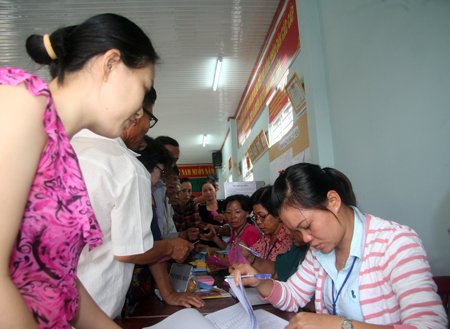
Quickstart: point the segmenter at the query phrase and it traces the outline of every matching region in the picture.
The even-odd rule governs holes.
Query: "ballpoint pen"
[[[252,278],[250,277],[256,278],[262,280],[266,280],[271,278],[271,274],[257,274],[253,275],[242,275],[241,278]],[[235,277],[232,275],[228,276],[226,276],[226,279],[230,279]]]
[[[262,257],[261,254],[260,254],[257,252],[251,249],[246,246],[245,246],[240,243],[239,242],[239,246],[240,246],[249,251],[254,255],[258,257]]]

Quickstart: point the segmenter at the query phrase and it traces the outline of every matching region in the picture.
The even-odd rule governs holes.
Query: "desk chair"
[[[449,313],[450,305],[450,276],[435,276],[433,278],[437,286],[437,292],[438,294],[441,298],[446,312]]]

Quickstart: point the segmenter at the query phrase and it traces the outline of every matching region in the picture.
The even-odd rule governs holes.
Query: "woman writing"
[[[361,213],[358,209],[350,181],[343,173],[331,168],[321,169],[318,165],[303,163],[290,167],[277,178],[273,190],[274,209],[289,229],[301,232],[304,241],[311,245],[305,260],[294,275],[285,283],[269,280],[243,279],[243,283],[256,287],[261,294],[279,309],[294,311],[303,306],[315,295],[316,314],[302,312],[292,318],[287,328],[353,328],[357,329],[384,328],[446,328],[448,321],[434,282],[421,240],[413,230],[399,224]],[[233,273],[236,279],[243,274],[256,274],[255,270],[248,265],[240,265]]]
[[[140,28],[126,18],[111,13],[93,17],[79,25],[62,28],[44,37],[36,35],[29,36],[26,45],[28,54],[38,64],[49,65],[53,79],[49,85],[37,77],[20,69],[0,68],[0,121],[6,123],[0,133],[0,177],[2,184],[0,191],[1,226],[0,235],[0,264],[2,271],[0,282],[0,328],[69,328],[73,325],[78,328],[119,328],[94,303],[76,276],[79,255],[85,243],[93,248],[101,243],[102,235],[92,209],[76,156],[69,142],[70,138],[84,127],[100,135],[112,138],[117,137],[142,115],[142,103],[146,92],[152,87],[154,78],[154,65],[158,57],[149,39]],[[27,154],[27,161],[23,161],[23,154]]]
[[[263,234],[257,242],[252,245],[252,249],[260,254],[266,260],[275,261],[277,255],[286,253],[290,249],[292,242],[286,232],[285,226],[277,216],[273,216],[273,207],[271,198],[272,192],[272,186],[268,185],[259,189],[251,196],[251,202],[256,223]],[[248,250],[243,249],[243,254],[251,264],[256,261],[256,256],[250,254]]]

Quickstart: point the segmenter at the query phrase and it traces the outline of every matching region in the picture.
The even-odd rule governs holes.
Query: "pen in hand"
[[[250,277],[256,278],[262,280],[266,280],[270,279],[272,275],[270,274],[255,274],[253,275],[242,275],[241,278],[252,278]],[[235,277],[232,275],[228,276],[226,276],[226,279],[231,279]]]
[[[254,255],[258,257],[262,257],[261,254],[260,254],[257,252],[251,249],[246,246],[245,246],[240,243],[239,242],[239,246],[240,246],[249,251]]]

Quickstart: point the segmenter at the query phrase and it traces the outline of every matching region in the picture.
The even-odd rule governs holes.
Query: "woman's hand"
[[[201,240],[208,241],[212,241],[216,235],[216,231],[213,225],[211,224],[207,224],[203,229],[204,231],[208,231],[209,229],[209,232],[205,234],[200,234],[199,236]]]
[[[220,260],[226,263],[227,264],[229,264],[229,261],[227,256],[221,253],[217,253],[216,251],[211,251],[210,254],[210,256],[215,256]],[[209,264],[208,265],[211,273],[216,272],[224,267],[216,267],[215,265]]]
[[[289,324],[285,329],[318,329],[337,328],[341,328],[342,324],[345,319],[341,317],[332,315],[324,314],[320,314],[305,312],[300,312],[290,319]]]
[[[241,246],[240,245],[247,247],[246,243],[240,239],[238,239],[239,241],[239,247],[242,254],[249,262],[253,259],[253,254],[249,251]]]
[[[218,223],[223,223],[225,219],[225,216],[223,214],[219,214],[215,216],[214,215],[213,220],[220,222]]]
[[[260,274],[259,272],[248,264],[243,264],[233,263],[233,264],[229,269],[230,275],[233,275],[234,277],[235,282],[236,286],[239,286],[239,277],[243,275],[251,275]],[[255,278],[242,278],[241,280],[243,285],[248,286],[257,287],[263,281]]]

